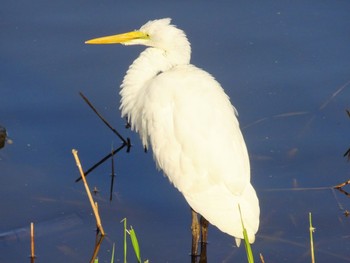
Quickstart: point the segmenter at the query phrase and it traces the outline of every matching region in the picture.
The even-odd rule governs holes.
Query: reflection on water
[[[35,223],[36,237],[49,236],[53,236],[58,234],[64,231],[68,231],[73,228],[80,224],[82,224],[82,220],[79,216],[75,214],[70,214],[72,215],[63,216],[46,221],[40,222]],[[4,242],[7,245],[13,245],[13,242],[29,242],[30,232],[30,227],[28,223],[28,226],[19,228],[4,232],[0,233],[0,242]]]
[[[152,262],[190,262],[191,237],[189,208],[182,197],[154,167],[151,154],[145,154],[137,136],[125,128],[125,120],[119,118],[118,87],[128,66],[139,53],[140,47],[125,49],[121,46],[105,46],[98,50],[84,46],[84,41],[90,35],[105,35],[138,26],[148,20],[169,16],[188,34],[193,50],[192,62],[212,73],[222,84],[239,112],[240,121],[250,154],[252,170],[252,180],[261,201],[261,225],[253,250],[256,260],[261,251],[266,262],[310,262],[308,213],[312,211],[316,262],[350,262],[350,221],[343,213],[350,210],[350,200],[345,194],[330,189],[335,185],[349,180],[349,163],[343,155],[349,147],[349,119],[346,112],[349,107],[350,88],[349,79],[350,57],[348,31],[350,24],[348,17],[350,3],[343,1],[328,3],[316,1],[304,2],[280,2],[272,1],[239,3],[235,2],[219,3],[210,1],[165,3],[158,1],[124,3],[87,1],[32,2],[20,0],[5,2],[1,8],[1,40],[0,121],[14,143],[0,149],[0,234],[0,262],[24,262],[30,252],[29,241],[23,229],[31,222],[37,222],[36,254],[42,262],[89,262],[95,243],[95,223],[82,185],[73,183],[78,176],[71,152],[73,148],[78,149],[84,167],[89,167],[119,146],[119,139],[96,118],[79,95],[80,90],[94,102],[100,113],[125,137],[129,137],[133,147],[131,153],[122,152],[115,157],[115,183],[112,202],[110,202],[111,160],[99,166],[88,176],[90,186],[100,189],[96,197],[107,236],[100,246],[99,257],[102,261],[110,259],[112,244],[116,243],[116,260],[122,260],[123,228],[119,222],[126,217],[138,233],[142,254]],[[245,262],[246,258],[243,248],[235,248],[233,239],[209,225],[207,253],[208,262]],[[342,189],[349,193],[348,184]],[[4,143],[3,129],[0,137]]]

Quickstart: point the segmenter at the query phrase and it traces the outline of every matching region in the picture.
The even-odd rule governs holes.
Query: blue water
[[[89,262],[95,242],[94,232],[95,224],[83,185],[73,182],[79,174],[70,150],[77,149],[85,170],[121,143],[87,106],[78,93],[82,91],[109,122],[125,136],[131,138],[133,146],[129,154],[122,152],[115,160],[117,173],[112,204],[109,202],[110,160],[87,177],[91,187],[97,186],[100,191],[96,197],[107,236],[103,242],[99,254],[100,262],[109,262],[112,244],[116,243],[116,256],[121,262],[123,230],[120,221],[126,217],[137,233],[143,257],[151,262],[190,262],[190,211],[183,198],[156,169],[150,153],[144,153],[137,135],[124,128],[126,122],[120,118],[118,88],[128,66],[143,48],[116,46],[87,46],[83,42],[90,38],[137,29],[148,20],[165,17],[173,17],[173,23],[185,30],[192,45],[192,63],[207,70],[219,80],[239,112],[239,118],[251,157],[252,180],[259,196],[261,208],[261,225],[253,249],[257,262],[261,252],[267,262],[310,262],[308,213],[312,211],[317,262],[349,262],[350,218],[343,215],[345,210],[350,210],[350,199],[345,195],[326,188],[349,179],[350,163],[342,156],[350,146],[350,120],[345,110],[350,108],[350,21],[349,17],[350,3],[346,1],[310,1],[306,3],[291,1],[228,1],[220,3],[209,1],[178,1],[170,3],[159,1],[135,1],[131,3],[119,3],[115,1],[62,1],[56,2],[19,0],[3,3],[0,12],[0,124],[6,128],[13,143],[0,150],[0,233],[17,233],[17,238],[0,240],[0,262],[25,262],[30,252],[29,237],[20,231],[32,222],[36,224],[36,246],[37,262]],[[211,227],[209,231],[208,262],[245,262],[244,248],[235,248],[232,238]],[[135,260],[130,248],[129,263]]]

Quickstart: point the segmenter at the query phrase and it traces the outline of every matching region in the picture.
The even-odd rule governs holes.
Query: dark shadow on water
[[[80,92],[79,94],[100,119],[106,124],[108,128],[112,130],[118,137],[122,142],[122,145],[118,148],[114,150],[112,149],[111,153],[108,154],[99,161],[96,163],[85,172],[84,171],[85,176],[86,176],[96,168],[107,160],[112,157],[121,150],[125,147],[126,147],[126,152],[129,153],[132,145],[131,144],[130,138],[126,138],[126,139],[114,128],[110,125],[108,121],[103,117],[86,97]],[[80,181],[82,178],[80,177],[76,179],[76,182]],[[112,171],[112,178],[114,178],[114,171]],[[113,187],[111,184],[111,189],[112,191]],[[114,166],[112,168],[112,170],[114,170]],[[112,159],[113,166],[114,164]]]

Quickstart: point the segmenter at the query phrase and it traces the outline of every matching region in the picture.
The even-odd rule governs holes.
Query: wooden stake
[[[105,234],[105,233],[102,226],[101,220],[99,215],[98,210],[95,204],[89,188],[79,159],[77,150],[73,149],[72,152],[81,175],[88,197],[94,213],[96,221],[96,224],[101,233],[102,236],[106,235]]]
[[[30,229],[31,245],[31,259],[33,260],[35,257],[35,253],[34,238],[34,224],[32,221],[30,225]]]

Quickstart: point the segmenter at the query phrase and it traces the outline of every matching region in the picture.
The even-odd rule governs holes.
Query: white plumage
[[[223,232],[235,237],[238,244],[243,237],[243,231],[239,209],[240,205],[243,221],[248,233],[249,241],[254,242],[259,225],[259,203],[254,189],[250,183],[250,168],[249,159],[245,143],[239,127],[235,109],[219,83],[208,73],[190,64],[190,58],[191,50],[190,45],[183,31],[170,24],[171,20],[167,18],[148,22],[137,31],[86,41],[90,44],[117,43],[128,45],[139,44],[149,46],[133,63],[128,70],[121,87],[121,106],[122,116],[127,116],[132,128],[139,133],[142,141],[145,146],[151,145],[156,163],[178,190],[183,194],[190,206]]]

